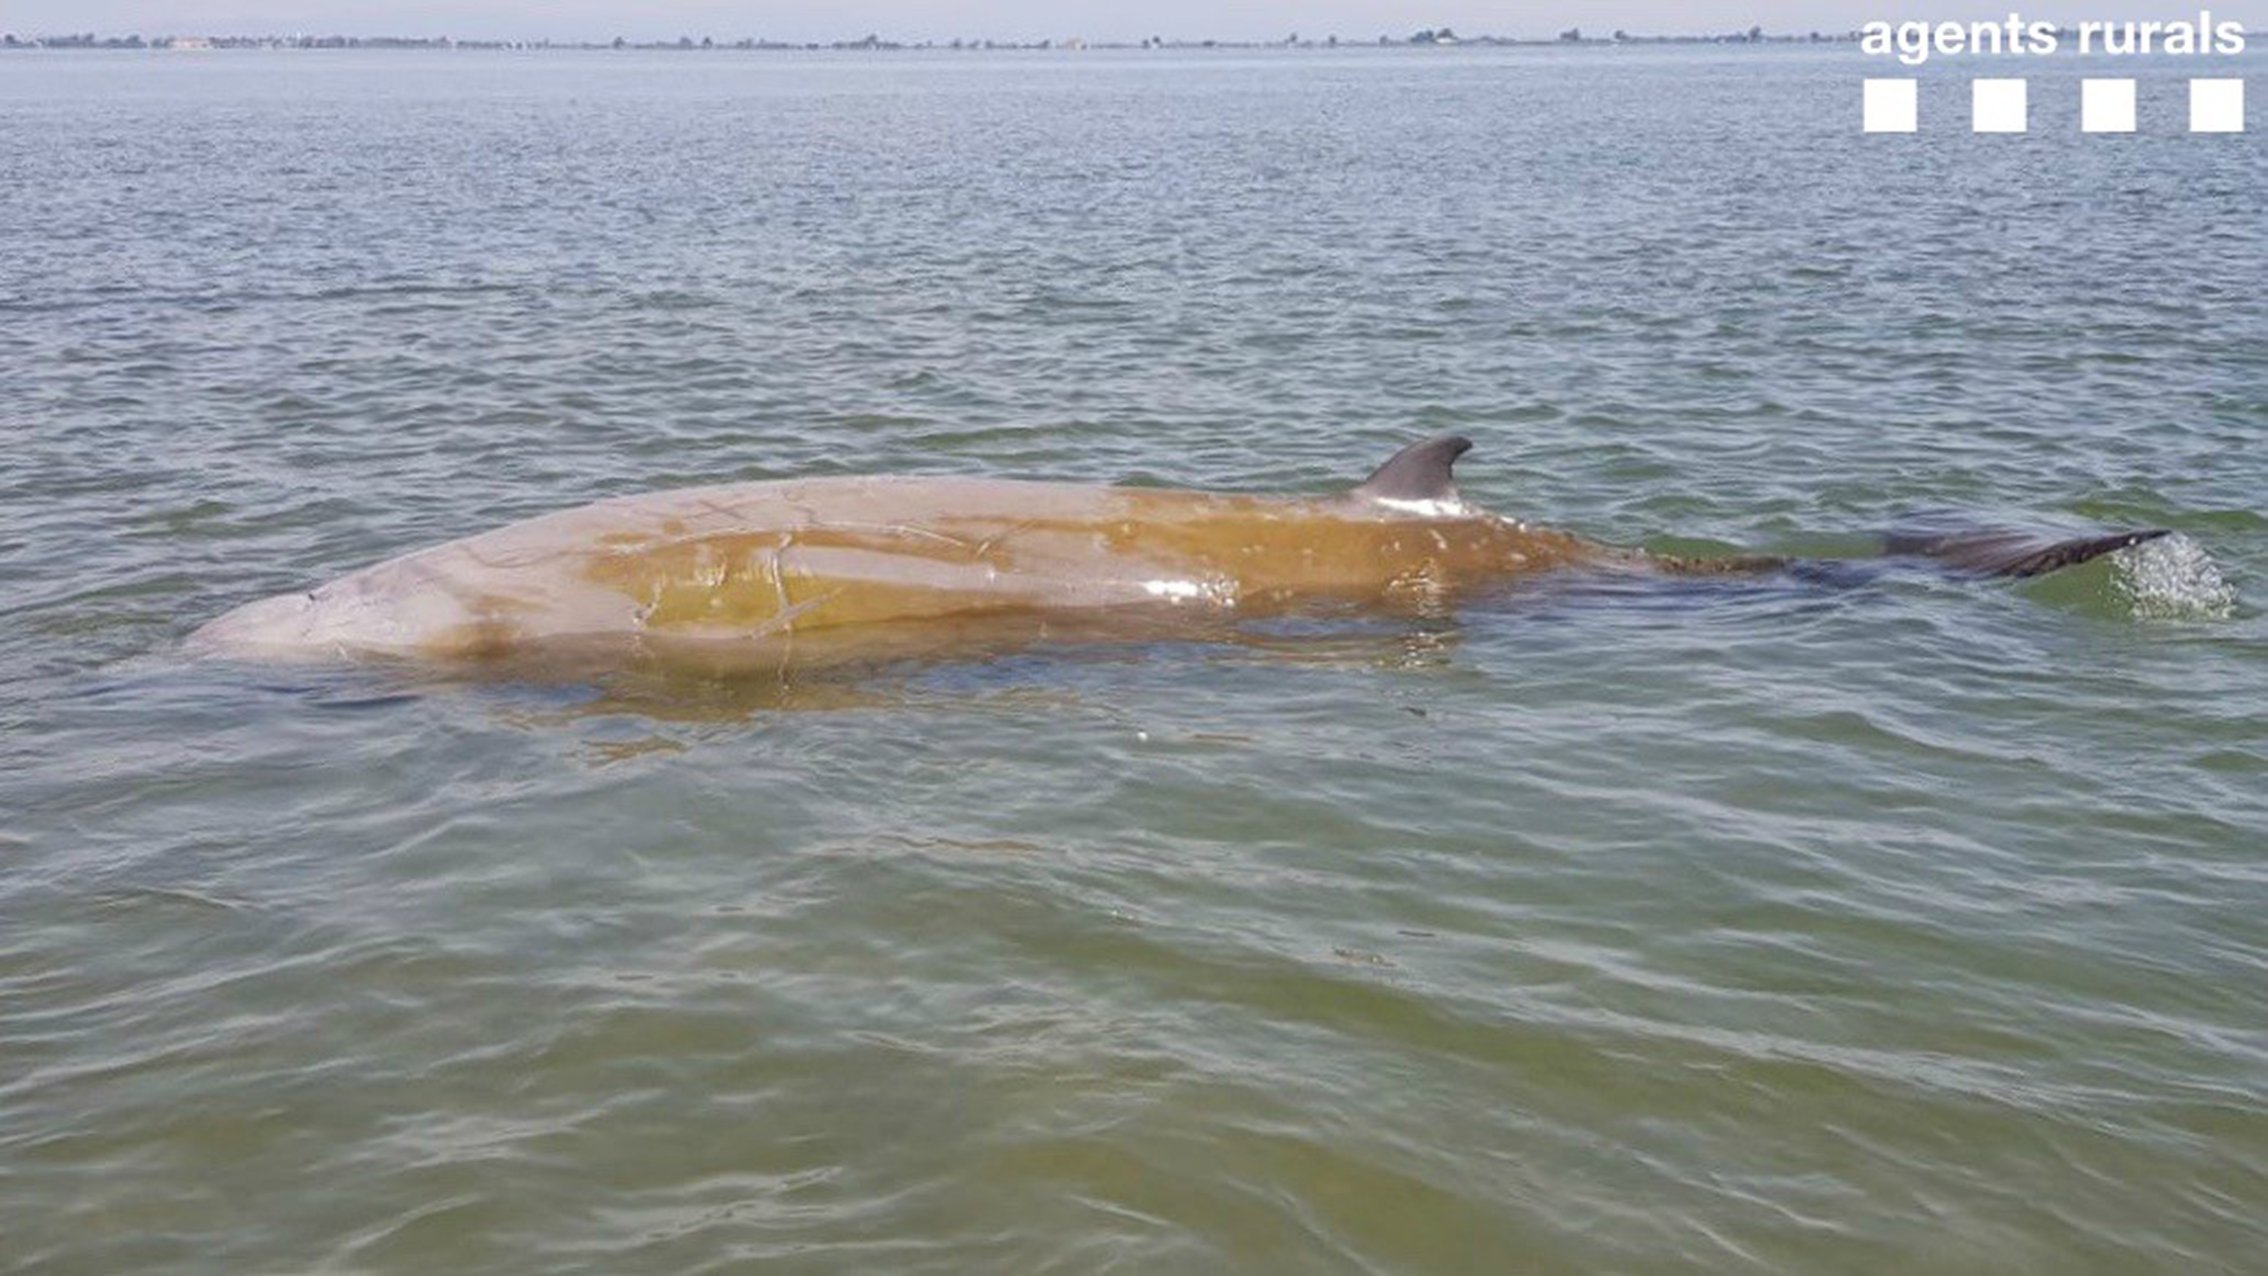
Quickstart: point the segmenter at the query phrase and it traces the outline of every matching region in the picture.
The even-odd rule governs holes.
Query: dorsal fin
[[[1353,496],[1375,500],[1456,502],[1461,499],[1453,481],[1452,468],[1456,460],[1473,446],[1469,438],[1446,434],[1410,445],[1393,455],[1366,480],[1351,491]]]

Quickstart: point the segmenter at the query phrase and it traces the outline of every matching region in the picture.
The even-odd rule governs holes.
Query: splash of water
[[[2233,614],[2237,603],[2236,589],[2223,577],[2206,549],[2187,536],[2177,533],[2124,550],[2112,557],[2114,589],[2137,619],[2225,619]]]

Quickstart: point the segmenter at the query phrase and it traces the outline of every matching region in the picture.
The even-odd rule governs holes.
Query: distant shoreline
[[[97,35],[93,33],[33,36],[0,33],[0,49],[208,51],[235,49],[533,50],[714,52],[719,51],[1020,51],[1277,49],[1503,47],[1601,47],[1673,45],[1828,44],[1857,42],[1859,31],[1768,32],[1756,26],[1743,31],[1709,34],[1671,35],[1634,34],[1621,30],[1599,35],[1573,28],[1550,37],[1462,36],[1449,29],[1425,29],[1403,36],[1290,38],[1265,41],[1150,38],[1131,42],[1081,39],[896,41],[870,35],[854,40],[796,42],[747,37],[684,36],[673,40],[641,41],[618,38],[602,41],[473,39],[445,37],[322,35]]]
[[[1860,43],[1861,30],[1772,32],[1753,26],[1743,31],[1703,34],[1634,34],[1620,28],[1603,35],[1574,27],[1550,37],[1458,34],[1448,28],[1422,29],[1405,36],[1303,38],[1296,33],[1283,40],[1171,39],[1157,36],[1135,41],[1090,40],[1077,36],[1024,41],[981,39],[897,41],[871,34],[855,40],[783,41],[752,37],[720,39],[710,35],[639,41],[621,37],[603,41],[474,39],[448,37],[325,35],[218,35],[104,36],[91,33],[31,36],[0,32],[0,52],[44,49],[70,51],[363,50],[590,51],[723,52],[1078,51],[1097,50],[1149,51],[1497,48],[1599,48],[1664,46],[1831,45]],[[2076,30],[2067,26],[2056,29],[2059,36],[2074,37]],[[2268,34],[2249,30],[2243,34],[2255,40]]]

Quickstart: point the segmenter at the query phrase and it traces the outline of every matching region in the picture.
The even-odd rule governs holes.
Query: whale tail
[[[2065,539],[2011,529],[1969,528],[1894,532],[1882,538],[1882,557],[1928,559],[1960,573],[1989,577],[2033,577],[2086,562],[2169,534],[2169,529],[2144,529]],[[1468,438],[1452,434],[1433,437],[1405,446],[1347,494],[1354,499],[1392,506],[1458,510],[1464,505],[1454,481],[1453,465],[1474,446]],[[1825,577],[1851,570],[1851,561],[1747,555],[1717,558],[1652,557],[1649,565],[1679,575],[1752,575],[1783,571]]]
[[[1894,533],[1884,539],[1884,555],[1927,558],[1964,573],[1997,577],[2030,577],[2045,574],[2168,535],[2170,529],[2140,529],[2109,534],[2057,540],[2031,533],[2003,530],[1978,530],[1943,533]]]
[[[2065,539],[2006,529],[1969,529],[1965,530],[1892,533],[1882,539],[1881,558],[1923,558],[1965,575],[2017,578],[2034,577],[2079,564],[2168,535],[2171,529],[2144,529]],[[1865,564],[1877,560],[1812,558],[1766,555],[1744,555],[1712,558],[1655,558],[1657,566],[1678,575],[1733,576],[1789,572],[1808,579],[1854,583],[1872,577]]]

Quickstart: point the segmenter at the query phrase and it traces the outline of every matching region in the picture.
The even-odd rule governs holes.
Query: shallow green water
[[[929,1268],[949,1270],[2246,1270],[2268,1240],[2268,631],[2251,599],[2268,560],[2268,161],[2258,137],[2185,137],[2177,64],[2143,64],[2142,136],[2077,137],[2077,61],[2032,68],[2033,136],[1861,138],[1855,54],[1767,51],[1159,56],[29,55],[0,58],[0,580],[0,1241],[7,1264],[42,1270]],[[672,482],[903,470],[1314,491],[1353,479],[1400,441],[1448,428],[1477,438],[1465,489],[1490,506],[1624,543],[1833,553],[1920,511],[2043,528],[2164,524],[2182,539],[2026,586],[1895,572],[1864,588],[1544,581],[1431,624],[1319,620],[1220,645],[1135,643],[892,672],[854,685],[418,686],[381,673],[237,670],[182,661],[178,636],[230,605],[519,516]],[[1923,89],[1956,122],[1967,68],[1947,65]]]

